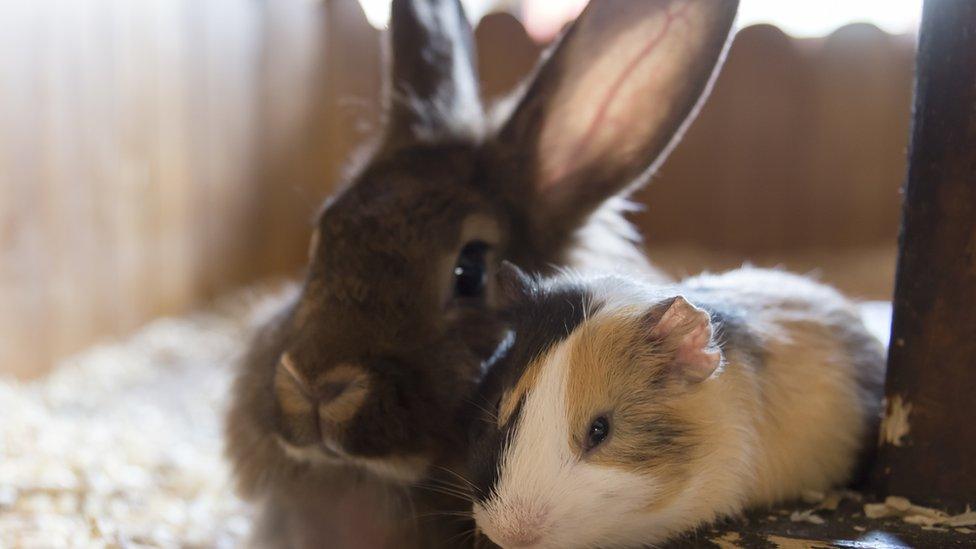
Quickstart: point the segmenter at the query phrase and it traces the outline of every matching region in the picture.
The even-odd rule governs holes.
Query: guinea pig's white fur
[[[647,286],[618,276],[583,280],[581,297],[590,313],[564,338],[544,350],[525,367],[515,386],[506,388],[499,403],[498,428],[511,421],[494,462],[497,472],[490,490],[473,507],[479,530],[504,547],[623,547],[659,543],[674,534],[747,508],[798,496],[803,490],[824,490],[848,480],[878,413],[884,357],[883,345],[867,333],[854,307],[835,290],[807,279],[779,271],[745,268],[719,275],[702,275],[669,287]],[[707,312],[703,354],[695,356],[715,359],[700,380],[682,378],[671,348],[637,332],[654,328],[643,319],[659,317],[669,301],[692,305],[687,314]],[[581,444],[594,417],[610,417],[610,436],[601,444],[588,450]]]

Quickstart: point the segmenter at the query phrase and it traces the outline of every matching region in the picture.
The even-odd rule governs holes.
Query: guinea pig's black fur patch
[[[510,441],[521,415],[524,398],[517,403],[514,411],[503,426],[499,426],[496,421],[500,399],[505,390],[515,386],[524,373],[527,366],[559,342],[565,339],[588,317],[598,312],[601,304],[594,302],[593,297],[583,282],[570,278],[560,278],[555,281],[543,281],[527,277],[520,296],[511,300],[507,316],[514,333],[514,341],[507,354],[491,367],[482,382],[477,398],[481,406],[473,413],[476,417],[470,430],[471,436],[470,468],[476,489],[475,496],[478,501],[486,501],[497,481],[498,465],[497,461]]]

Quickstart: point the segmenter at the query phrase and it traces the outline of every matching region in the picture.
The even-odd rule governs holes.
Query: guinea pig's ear
[[[483,113],[479,96],[473,32],[459,0],[394,0],[391,7],[390,34],[391,75],[386,96],[387,125],[386,147],[394,147],[420,140],[428,140],[451,135],[470,135],[479,133],[483,123]]]
[[[668,368],[689,383],[699,383],[710,377],[722,363],[722,353],[712,340],[713,332],[709,314],[691,304],[683,296],[677,296],[667,304],[653,308],[647,314],[650,326],[649,337],[651,341],[660,345],[669,358]]]
[[[496,275],[497,285],[500,298],[500,308],[504,310],[510,309],[514,305],[518,303],[528,296],[531,292],[534,284],[532,278],[516,265],[506,260],[502,261]]]
[[[520,173],[531,173],[534,200],[531,214],[541,227],[576,225],[605,200],[645,182],[668,153],[705,98],[726,50],[739,0],[592,0],[537,70],[524,95],[497,137],[499,146],[514,160]]]

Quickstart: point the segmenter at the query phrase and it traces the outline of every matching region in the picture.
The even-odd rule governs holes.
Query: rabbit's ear
[[[498,134],[500,145],[522,162],[521,171],[530,173],[542,217],[570,220],[589,213],[604,200],[644,182],[664,158],[692,117],[709,89],[726,50],[739,0],[592,0],[540,67],[513,113]]]
[[[473,33],[459,0],[394,0],[392,4],[390,26],[391,79],[388,84],[387,97],[387,143],[394,146],[406,142],[433,139],[447,135],[465,135],[478,133],[483,123],[483,113],[479,97]]]

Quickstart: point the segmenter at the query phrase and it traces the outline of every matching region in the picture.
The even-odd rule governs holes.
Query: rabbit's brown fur
[[[307,275],[301,290],[253,341],[235,388],[227,425],[227,448],[242,494],[264,506],[256,542],[284,546],[335,545],[362,546],[455,545],[470,525],[445,513],[466,510],[463,463],[465,442],[463,417],[483,365],[506,333],[494,301],[493,276],[486,272],[484,290],[475,297],[456,294],[455,266],[467,244],[484,245],[487,272],[506,259],[533,271],[545,272],[564,265],[652,270],[635,246],[636,234],[622,216],[624,192],[644,179],[664,155],[706,91],[725,48],[736,0],[657,0],[645,3],[609,0],[591,5],[543,65],[522,98],[496,128],[483,115],[478,99],[470,28],[456,0],[395,0],[392,13],[393,87],[390,94],[387,131],[368,162],[326,206],[318,220]],[[616,100],[617,88],[601,96],[606,108],[632,111],[633,120],[617,121],[626,143],[612,144],[617,129],[598,129],[596,142],[560,127],[574,104],[562,98],[580,77],[589,88],[599,85],[585,69],[605,58],[604,42],[611,53],[632,55],[630,43],[618,38],[641,21],[658,36],[673,37],[679,44],[654,61],[672,63],[678,70],[661,84],[636,73],[623,72],[626,93]],[[595,147],[610,147],[604,155],[587,152],[561,166],[558,180],[542,180],[543,154],[593,142]],[[335,383],[337,367],[348,374],[362,402],[350,410],[346,399],[339,423],[329,408],[350,389],[350,383]],[[349,534],[366,523],[344,517],[350,507],[371,518],[370,538]],[[657,120],[651,127],[640,126],[641,115]],[[685,23],[691,39],[671,29]]]

